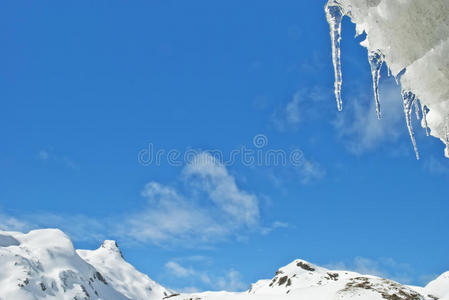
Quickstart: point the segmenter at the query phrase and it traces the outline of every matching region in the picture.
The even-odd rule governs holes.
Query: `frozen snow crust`
[[[356,25],[357,34],[366,33],[366,39],[360,44],[367,48],[373,73],[373,79],[374,89],[376,94],[376,75],[371,58],[373,53],[379,53],[391,72],[400,82],[404,94],[411,93],[406,100],[404,96],[404,109],[407,119],[411,113],[412,107],[419,112],[422,126],[430,128],[430,134],[446,144],[445,154],[449,159],[449,0],[329,0],[325,8],[328,21],[330,25],[333,50],[333,59],[336,76],[335,92],[339,109],[341,109],[341,76],[339,40],[341,32],[341,20],[344,15],[348,16]],[[407,124],[413,142],[413,132],[411,122]]]

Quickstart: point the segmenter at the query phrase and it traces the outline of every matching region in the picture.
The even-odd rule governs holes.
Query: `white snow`
[[[272,279],[261,280],[251,285],[249,290],[237,293],[223,291],[186,294],[178,294],[163,287],[125,261],[122,254],[115,241],[106,240],[97,250],[75,250],[71,241],[62,231],[54,229],[32,231],[26,234],[15,232],[0,231],[0,300],[7,300],[160,300],[164,299],[179,300],[281,300],[296,299],[319,300],[433,300],[449,300],[449,272],[445,273],[424,287],[409,287],[390,280],[348,271],[326,269],[298,259],[278,270]]]
[[[121,258],[117,249],[115,254],[109,249],[101,249],[94,251],[79,251],[92,258],[95,263],[104,258],[105,265],[97,269],[79,256],[75,250],[71,241],[64,233],[56,229],[33,230],[26,234],[15,232],[0,231],[0,300],[34,300],[41,299],[52,300],[85,299],[122,300],[161,299],[164,289],[153,282],[145,275],[138,272]],[[127,284],[127,288],[122,288],[122,284]],[[114,281],[118,279],[124,282]],[[149,287],[153,288],[150,292]]]
[[[401,300],[428,300],[433,299],[426,294],[421,294],[415,289],[390,280],[385,279],[374,276],[364,275],[355,272],[336,270],[329,270],[325,268],[314,265],[306,261],[298,259],[277,271],[273,279],[269,280],[261,280],[252,285],[248,291],[241,293],[215,292],[198,293],[181,295],[172,298],[175,300],[196,299],[207,300],[223,300],[227,299],[246,300],[260,299],[273,300],[301,299],[314,300],[334,300],[338,299],[345,300],[353,299],[362,300]],[[427,292],[427,288],[420,288],[425,292]]]
[[[97,250],[77,250],[77,252],[84,260],[92,265],[105,277],[106,281],[122,294],[131,299],[138,300],[147,300],[160,299],[166,296],[172,295],[174,292],[168,290],[153,281],[146,275],[136,270],[132,265],[125,261],[122,254],[115,241],[106,240]]]
[[[373,75],[373,89],[375,93],[376,107],[378,108],[377,82],[378,76],[376,69],[379,65],[372,60],[372,53],[378,53],[391,72],[399,81],[404,94],[413,95],[409,97],[428,109],[427,119],[424,119],[425,110],[423,108],[423,118],[421,123],[423,127],[429,127],[431,135],[440,139],[446,144],[445,154],[449,159],[449,8],[449,0],[329,0],[325,9],[331,32],[333,64],[334,64],[336,96],[339,110],[342,106],[341,93],[342,79],[340,61],[341,20],[344,15],[348,16],[356,25],[357,34],[366,33],[366,38],[361,44],[368,49],[371,68]],[[416,153],[419,158],[411,124],[407,118],[407,124]],[[415,103],[411,103],[409,107],[404,107],[405,114],[410,114]],[[403,102],[408,105],[408,101]]]
[[[449,300],[449,271],[444,273],[436,279],[432,281],[424,288],[425,292],[436,297],[440,298],[440,300]]]

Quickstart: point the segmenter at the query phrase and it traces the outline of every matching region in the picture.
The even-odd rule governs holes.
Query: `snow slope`
[[[166,289],[153,281],[146,275],[136,270],[134,267],[124,260],[123,256],[115,241],[106,240],[97,250],[77,250],[79,256],[96,268],[114,288],[122,294],[131,299],[140,300],[153,300],[162,298],[173,294],[173,292]]]
[[[172,298],[178,300],[194,299],[199,300],[223,300],[227,299],[244,300],[262,299],[271,300],[303,299],[312,300],[329,300],[338,299],[343,300],[347,299],[356,300],[436,300],[427,294],[431,291],[436,295],[441,295],[435,291],[441,291],[441,293],[445,293],[443,286],[447,287],[447,283],[437,279],[435,290],[429,287],[419,289],[406,286],[393,281],[373,276],[363,275],[354,272],[335,270],[330,270],[316,266],[304,260],[296,260],[288,265],[278,270],[275,275],[271,280],[261,280],[252,285],[248,291],[241,293],[211,292],[182,295]]]
[[[425,293],[427,293],[437,298],[440,298],[440,300],[449,300],[449,271],[444,273],[436,279],[430,282],[424,289]]]
[[[0,300],[153,300],[171,299],[176,300],[279,300],[297,299],[318,300],[429,300],[449,300],[449,272],[444,273],[425,287],[409,287],[393,281],[373,276],[363,275],[351,271],[330,270],[299,259],[278,270],[272,279],[259,281],[251,285],[250,289],[242,293],[220,292],[208,292],[189,294],[178,294],[166,289],[153,281],[146,275],[141,273],[124,260],[122,253],[114,241],[105,241],[97,250],[75,250],[71,241],[64,233],[57,229],[33,230],[26,234],[15,232],[0,231]]]
[[[26,234],[15,232],[0,231],[0,300],[35,300],[39,299],[54,300],[78,300],[85,299],[122,300],[161,299],[163,295],[169,295],[170,292],[153,282],[145,275],[138,272],[121,257],[117,248],[112,249],[111,242],[105,242],[99,250],[93,251],[80,251],[86,260],[80,257],[75,250],[71,241],[64,233],[56,229],[33,230]],[[97,268],[86,261],[91,260],[94,265],[105,263]]]
[[[449,0],[329,0],[325,8],[327,19],[329,23],[332,43],[332,52],[335,75],[335,92],[339,110],[343,109],[341,96],[342,78],[340,59],[341,21],[344,16],[348,16],[356,25],[357,34],[366,33],[366,38],[361,44],[366,47],[373,77],[373,83],[374,97],[380,118],[380,107],[377,84],[380,76],[380,68],[384,62],[400,83],[403,91],[404,112],[406,116],[407,125],[418,159],[419,156],[415,142],[411,119],[412,110],[415,109],[422,126],[430,129],[430,134],[440,139],[446,145],[445,154],[449,158],[449,6]]]

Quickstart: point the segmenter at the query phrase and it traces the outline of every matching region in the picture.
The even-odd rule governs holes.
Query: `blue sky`
[[[383,68],[380,93],[384,115],[382,122],[376,119],[366,50],[357,44],[363,39],[354,37],[354,26],[345,20],[342,47],[344,112],[338,114],[334,97],[329,35],[323,11],[324,1],[188,1],[135,1],[59,2],[10,1],[0,3],[0,97],[1,101],[0,120],[2,143],[0,150],[0,227],[18,230],[45,227],[59,227],[69,234],[78,248],[96,248],[103,239],[117,239],[128,260],[161,284],[180,290],[224,289],[241,290],[260,278],[271,278],[276,270],[298,257],[321,265],[389,276],[402,282],[421,284],[449,269],[449,244],[445,232],[449,225],[448,203],[449,163],[443,156],[443,145],[436,139],[427,137],[416,122],[417,139],[422,159],[416,162],[402,114],[400,90]],[[246,164],[240,159],[225,165],[217,160],[208,160],[207,150],[217,149],[226,156],[242,148],[265,153],[274,150],[300,153],[300,164]],[[193,160],[174,165],[163,159],[160,164],[142,164],[138,157],[151,145],[157,150],[197,153]],[[254,146],[254,136],[262,137],[263,147]]]

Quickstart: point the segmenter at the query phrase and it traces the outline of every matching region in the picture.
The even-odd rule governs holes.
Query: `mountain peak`
[[[307,261],[301,259],[297,259],[292,263],[301,269],[306,271],[313,272],[317,270],[317,266],[314,265]]]
[[[315,274],[317,275],[320,274],[325,273],[329,270],[315,265],[305,260],[301,259],[296,259],[284,267],[283,267],[278,270],[276,275],[281,274],[291,274],[289,275],[298,274],[296,275],[305,274],[311,275]]]
[[[104,249],[110,252],[119,254],[123,259],[123,255],[116,241],[114,240],[105,240],[102,244],[100,248],[100,249]]]

